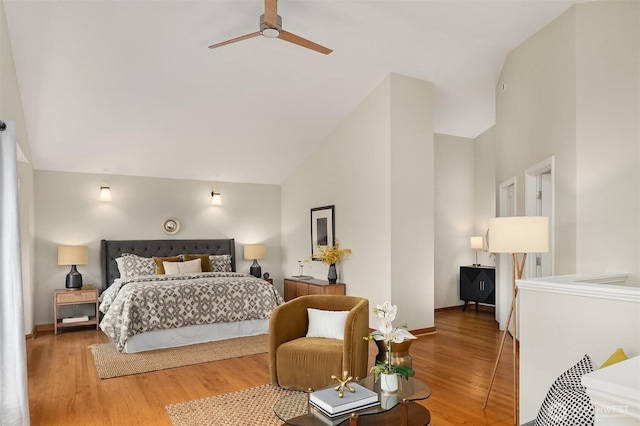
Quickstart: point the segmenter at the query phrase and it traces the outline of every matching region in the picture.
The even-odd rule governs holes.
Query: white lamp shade
[[[112,200],[110,189],[110,188],[107,183],[103,183],[101,186],[100,191],[99,200],[103,202],[111,202]]]
[[[248,244],[244,246],[244,260],[263,259],[266,257],[266,246],[263,244]]]
[[[88,263],[88,247],[84,246],[58,246],[58,265],[84,265]]]
[[[473,249],[482,249],[483,247],[483,237],[481,236],[473,236],[475,237],[470,237],[470,248]]]
[[[541,253],[549,251],[549,222],[547,217],[535,216],[521,216],[519,217],[508,217],[494,218],[489,220],[489,251],[493,253]]]
[[[221,194],[219,193],[212,192],[211,205],[217,206],[221,206],[222,205],[222,201]]]

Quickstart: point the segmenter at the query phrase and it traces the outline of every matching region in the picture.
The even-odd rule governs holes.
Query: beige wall
[[[512,176],[518,177],[518,214],[524,214],[524,170],[550,156],[555,156],[555,242],[554,263],[556,275],[617,272],[630,274],[626,284],[639,285],[640,252],[638,236],[640,232],[640,90],[640,32],[640,2],[607,1],[582,4],[574,7],[508,54],[497,89],[496,158],[496,181],[500,182]],[[540,403],[526,398],[526,380],[539,374],[522,359],[521,364],[522,407],[523,421],[531,420]],[[522,323],[522,329],[531,328],[540,331],[539,327]],[[502,81],[508,84],[507,91],[500,91]],[[521,346],[524,351],[528,342],[523,336]],[[580,316],[573,315],[572,319],[580,322]],[[542,299],[536,302],[539,309]]]
[[[576,178],[577,220],[576,239],[577,255],[576,270],[580,273],[626,272],[631,274],[630,281],[640,285],[640,241],[637,237],[640,232],[640,118],[640,2],[598,2],[582,5],[576,9],[576,130],[577,163]]]
[[[473,264],[475,260],[475,253],[470,248],[470,236],[485,234],[477,230],[474,221],[475,197],[474,193],[475,169],[474,164],[475,144],[473,139],[436,134],[435,139],[435,219],[436,226],[434,234],[435,252],[434,307],[439,308],[461,305],[459,286],[459,274],[460,266]],[[478,254],[478,261],[482,260],[482,255]],[[490,188],[493,192],[493,181]]]
[[[637,236],[640,232],[640,187],[639,63],[638,2],[620,1],[585,3],[573,8],[509,53],[501,75],[497,90],[496,154],[496,180],[500,182],[512,176],[518,176],[518,214],[524,214],[524,170],[551,155],[555,155],[555,251],[553,259],[555,274],[621,272],[630,274],[629,283],[639,283],[640,248]],[[503,82],[509,86],[504,93],[500,88]]]
[[[251,262],[243,260],[243,245],[249,243],[266,243],[268,256],[260,262],[263,271],[271,274],[278,289],[282,290],[280,223],[280,187],[276,185],[217,183],[199,181],[40,171],[35,171],[36,234],[35,253],[38,260],[35,271],[35,300],[36,324],[52,323],[52,295],[54,289],[63,288],[68,267],[57,265],[57,246],[62,245],[87,245],[89,249],[89,264],[78,268],[85,282],[101,286],[101,270],[99,259],[100,239],[197,239],[236,238],[237,271],[248,273]],[[180,221],[180,231],[174,235],[167,235],[161,229],[162,219],[172,216]],[[99,202],[98,197],[101,180],[108,180],[114,200],[110,203]],[[223,206],[210,206],[210,194],[213,189],[222,194]]]
[[[391,189],[390,207],[391,213],[391,298],[401,311],[398,322],[412,324],[413,328],[434,327],[434,273],[435,177],[434,166],[433,99],[434,87],[432,83],[391,73],[390,101],[391,105],[391,132],[390,139]]]
[[[575,135],[576,131],[575,88],[575,10],[571,9],[508,54],[497,87],[496,123],[495,127],[496,147],[496,183],[503,182],[513,176],[517,176],[517,215],[525,215],[525,204],[524,173],[526,169],[554,155],[556,163],[555,180],[556,184],[555,250],[554,265],[556,274],[575,273],[576,205],[576,152]],[[507,91],[501,91],[502,82],[507,84]]]
[[[33,169],[29,162],[30,158],[30,152],[20,94],[8,32],[3,2],[0,0],[0,120],[7,122],[12,122],[16,130],[16,143],[26,158],[26,162],[19,162],[18,168],[20,203],[20,225],[23,289],[24,311],[24,328],[26,333],[31,333],[34,325],[33,296],[34,296],[33,279],[34,262],[33,258],[34,246]]]
[[[342,245],[353,250],[350,259],[339,265],[339,279],[347,283],[347,294],[367,297],[372,305],[390,300],[399,305],[398,324],[405,322],[413,329],[433,326],[433,159],[433,133],[431,123],[431,83],[392,74],[385,78],[352,113],[282,185],[282,221],[285,274],[297,275],[297,260],[308,258],[310,253],[309,208],[335,204],[336,234]],[[305,265],[304,273],[321,278],[326,277],[327,267],[317,262]],[[412,300],[396,293],[395,286],[402,293],[414,296]],[[411,165],[402,170],[397,169],[406,160]],[[410,107],[411,111],[402,110],[399,103]],[[396,209],[410,210],[406,214]],[[411,279],[405,276],[417,272]],[[401,223],[405,230],[397,230]]]

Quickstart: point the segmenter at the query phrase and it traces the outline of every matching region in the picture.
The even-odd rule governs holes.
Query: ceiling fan
[[[226,45],[252,38],[261,35],[268,38],[279,38],[289,42],[315,51],[326,55],[332,52],[332,50],[282,29],[282,19],[277,13],[277,0],[265,0],[265,10],[264,14],[260,16],[260,30],[256,32],[248,34],[219,43],[208,46],[211,49],[217,48]]]

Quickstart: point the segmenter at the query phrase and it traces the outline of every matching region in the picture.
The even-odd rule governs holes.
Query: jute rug
[[[101,379],[117,377],[202,363],[268,352],[268,335],[258,335],[180,347],[129,354],[116,352],[114,344],[110,343],[96,344],[89,346],[93,355],[96,368]]]
[[[273,407],[282,397],[295,394],[303,395],[302,392],[287,390],[269,384],[217,396],[169,405],[165,407],[170,418],[175,426],[280,426],[284,422],[274,415]],[[291,403],[287,408],[287,419],[306,413],[308,405],[306,395],[300,398],[292,398]]]

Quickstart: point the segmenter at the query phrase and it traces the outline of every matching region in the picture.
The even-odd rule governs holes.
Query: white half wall
[[[53,322],[52,291],[63,287],[70,267],[57,265],[57,246],[62,245],[87,245],[89,249],[89,265],[78,266],[84,282],[101,288],[100,240],[157,239],[201,239],[236,238],[237,271],[247,273],[252,261],[243,259],[243,244],[264,243],[267,247],[266,258],[259,261],[263,272],[269,272],[274,279],[274,285],[282,292],[280,221],[280,185],[217,183],[199,181],[42,171],[35,171],[35,252],[37,260],[35,270],[35,300],[36,324],[49,324]],[[177,234],[167,235],[161,230],[161,222],[168,217],[177,218],[181,227]],[[102,180],[107,180],[111,188],[113,201],[109,203],[97,200]],[[213,188],[222,194],[223,206],[211,206],[210,201]]]

